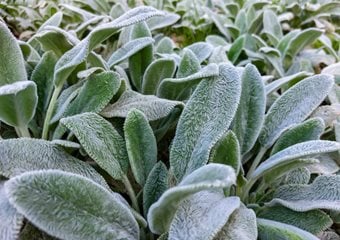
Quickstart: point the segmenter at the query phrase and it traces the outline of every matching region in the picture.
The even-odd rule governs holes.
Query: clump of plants
[[[280,45],[270,33],[257,41],[272,42],[274,50],[262,51],[266,58],[249,58],[242,63],[248,35],[241,35],[229,46],[226,36],[209,35],[205,40],[180,48],[172,38],[155,32],[173,24],[179,17],[152,7],[140,6],[113,17],[115,11],[101,19],[88,15],[87,22],[66,30],[59,27],[65,19],[63,12],[58,11],[41,26],[27,42],[18,41],[4,22],[0,22],[0,193],[0,239],[8,240],[17,239],[132,239],[213,239],[267,240],[278,239],[335,239],[339,237],[340,190],[339,161],[339,93],[337,63],[332,63],[319,74],[299,69],[290,70],[305,49],[324,33],[316,29],[313,39],[303,31],[283,37]],[[266,18],[274,18],[275,14],[270,10],[263,13]],[[281,52],[273,62],[272,51]],[[273,68],[268,67],[268,62],[275,64]],[[301,46],[294,45],[301,41]]]

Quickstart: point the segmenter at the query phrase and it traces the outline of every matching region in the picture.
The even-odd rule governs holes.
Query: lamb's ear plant
[[[117,3],[96,1],[77,5],[61,4],[58,8],[64,10],[53,15],[35,31],[35,35],[26,42],[18,41],[4,23],[0,22],[0,175],[0,240],[31,239],[63,239],[67,240],[108,239],[188,239],[217,240],[330,239],[338,237],[340,202],[339,153],[340,148],[338,64],[331,65],[318,74],[296,66],[305,52],[305,46],[322,43],[328,55],[334,55],[334,44],[324,39],[329,36],[317,27],[283,32],[281,8],[269,2],[236,1],[227,3],[197,0],[178,3],[171,1],[144,1],[154,6],[177,13],[169,13],[146,6],[130,9],[137,1],[121,1]],[[179,15],[183,16],[177,26],[177,34],[192,21],[196,32],[215,26],[221,36],[211,35],[183,48],[173,39],[158,33],[179,20]],[[297,10],[321,19],[332,5],[326,4],[328,8],[317,9],[315,13],[303,8]],[[194,10],[182,12],[194,5]]]

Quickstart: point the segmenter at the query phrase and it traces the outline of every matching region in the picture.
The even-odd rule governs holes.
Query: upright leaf
[[[261,129],[264,119],[266,103],[266,97],[265,93],[264,86],[261,76],[254,65],[248,64],[244,70],[242,74],[242,89],[240,101],[234,120],[233,130],[235,133],[240,144],[241,152],[243,154],[247,153],[254,145],[257,139]]]
[[[147,214],[151,205],[157,201],[161,196],[168,188],[168,171],[164,163],[160,161],[159,162],[155,164],[148,177],[144,186],[143,191],[143,202],[144,216],[147,216]]]
[[[118,100],[118,101],[111,105],[108,105],[101,113],[101,115],[108,118],[117,117],[121,117],[125,118],[130,110],[133,108],[137,109],[143,112],[146,116],[149,121],[157,120],[167,116],[175,107],[183,108],[183,103],[178,101],[173,101],[159,98],[155,96],[151,95],[143,95],[139,93],[132,91],[125,91]]]
[[[15,127],[27,127],[28,123],[30,122],[34,115],[38,100],[36,84],[32,81],[20,81],[0,86],[0,120],[9,125]]]
[[[151,45],[147,46],[136,53],[130,57],[129,58],[129,69],[131,80],[131,81],[137,90],[140,91],[142,88],[142,84],[144,72],[152,61],[153,57],[153,46]],[[143,37],[150,37],[152,36],[150,31],[146,23],[145,22],[141,22],[136,24],[132,27],[130,34],[130,40],[132,40]]]
[[[161,58],[152,62],[147,68],[143,77],[142,88],[142,93],[145,94],[156,95],[156,93],[158,86],[161,82],[164,79],[173,77],[174,74],[176,69],[176,65],[173,59]]]
[[[196,193],[205,190],[210,190],[227,188],[236,183],[236,176],[234,171],[231,167],[219,164],[209,164],[196,170],[187,176],[180,182],[178,186],[169,189],[161,196],[157,202],[151,205],[147,216],[150,229],[153,233],[160,234],[168,231],[170,225],[174,215],[183,200]]]
[[[145,115],[140,111],[133,108],[128,114],[124,126],[124,133],[126,144],[127,151],[132,171],[137,182],[142,186],[144,186],[150,172],[157,161],[157,146],[156,139]]]
[[[94,182],[82,176],[57,170],[47,170],[43,171],[36,171],[25,173],[11,179],[5,183],[5,190],[10,201],[15,207],[21,213],[35,225],[49,234],[56,237],[67,240],[104,238],[107,239],[129,239],[134,240],[139,238],[139,230],[138,225],[132,214],[126,205],[121,202],[117,197],[110,192]],[[72,191],[65,191],[65,189],[72,189]]]
[[[340,210],[340,176],[336,175],[330,176],[323,175],[318,177],[314,180],[312,184],[308,185],[284,185],[277,189],[274,195],[274,199],[268,203],[268,206],[281,205],[286,207],[292,210],[302,212],[311,210],[318,209]]]
[[[213,80],[211,78],[219,75],[219,70],[217,64],[210,64],[201,69],[196,73],[190,75],[190,76],[183,78],[168,78],[163,80],[160,84],[157,91],[157,96],[168,99],[175,100],[185,100],[189,97],[187,95],[188,90],[190,90],[195,86],[201,81],[205,79]]]
[[[272,43],[274,45],[276,45],[281,38],[283,37],[282,30],[280,23],[277,16],[272,10],[268,9],[266,9],[263,14],[263,31],[267,34],[269,39]]]
[[[199,71],[201,67],[198,59],[194,53],[189,49],[185,49],[183,55],[179,64],[178,69],[176,75],[177,78],[182,78],[187,77]]]
[[[221,137],[228,129],[235,114],[240,97],[241,89],[241,85],[240,78],[237,71],[232,65],[222,64],[219,67],[219,75],[211,80],[203,80],[198,86],[188,102],[180,118],[173,143],[170,152],[170,164],[178,181],[194,170],[204,165],[208,160],[211,148]]]
[[[110,71],[97,74],[92,74],[86,81],[82,87],[81,87],[77,96],[67,107],[63,116],[70,116],[81,113],[86,112],[92,112],[97,113],[101,111],[110,101],[114,95],[118,92],[121,82],[117,73]]]
[[[124,140],[109,122],[95,113],[85,113],[61,119],[60,122],[73,132],[82,146],[91,158],[95,160],[101,168],[102,168],[115,179],[122,179],[128,168],[128,162],[126,149]]]
[[[121,28],[131,25],[138,22],[143,21],[153,16],[163,15],[163,13],[151,7],[146,7],[142,6],[131,10],[127,12],[123,15],[109,23],[103,24],[97,27],[90,32],[90,34],[74,47],[63,55],[58,61],[56,65],[56,71],[54,77],[54,84],[57,86],[61,86],[74,69],[81,63],[85,61],[87,57],[94,48],[101,42],[108,38]]]
[[[199,62],[200,63],[201,63],[208,58],[211,54],[213,50],[213,48],[209,43],[203,42],[197,42],[193,44],[192,44],[185,49],[190,49],[196,56]]]
[[[218,140],[216,144],[213,147],[210,154],[210,162],[223,164],[228,165],[234,168],[236,175],[239,173],[242,163],[241,164],[240,148],[238,140],[236,136],[232,131],[228,131],[222,138]]]
[[[262,240],[267,240],[280,239],[287,240],[291,239],[298,240],[318,240],[318,238],[312,234],[294,226],[270,220],[259,218],[257,219],[258,227],[259,239]]]
[[[225,198],[221,192],[205,191],[201,191],[183,200],[177,210],[173,218],[169,231],[169,239],[185,239],[189,240],[202,239],[202,240],[214,238],[227,222],[231,215],[240,205],[240,199],[237,197],[231,197]]]
[[[331,89],[334,83],[333,78],[328,75],[317,75],[305,79],[292,87],[288,90],[279,98],[275,101],[266,114],[264,125],[260,134],[259,141],[263,147],[270,147],[281,134],[285,130],[294,124],[299,123],[312,113],[312,112],[325,98]]]
[[[23,81],[27,80],[26,70],[23,56],[17,41],[8,28],[4,22],[0,21],[0,54],[1,58],[0,65],[0,87],[7,84],[11,84],[18,81]]]

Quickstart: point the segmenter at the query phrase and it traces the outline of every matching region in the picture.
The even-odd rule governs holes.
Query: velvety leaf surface
[[[265,93],[264,86],[261,76],[254,65],[248,64],[244,70],[241,78],[242,80],[242,89],[240,101],[234,120],[234,124],[233,129],[239,141],[242,155],[250,150],[253,147],[260,132],[264,119],[266,103],[266,97]]]
[[[54,82],[56,86],[60,86],[67,78],[71,73],[80,63],[84,62],[91,51],[101,42],[108,38],[121,28],[143,21],[153,16],[162,15],[162,12],[150,7],[140,6],[142,7],[135,8],[127,12],[123,15],[109,23],[102,24],[91,31],[90,34],[74,47],[63,55],[58,61],[56,65],[56,71],[54,77]]]
[[[54,68],[57,61],[55,54],[51,51],[44,53],[40,61],[33,71],[31,76],[31,80],[35,82],[37,86],[37,90],[38,100],[37,106],[36,113],[39,118],[45,115],[53,89],[53,80]]]
[[[146,70],[143,78],[142,87],[142,92],[143,94],[152,95],[156,95],[156,93],[158,86],[163,79],[169,78],[173,77],[174,74],[176,69],[176,65],[173,59],[161,58],[154,61],[150,64]]]
[[[147,20],[147,22],[148,26],[151,31],[158,29],[164,28],[171,25],[175,23],[180,19],[180,15],[174,13],[166,12],[166,14],[162,16],[153,17],[153,18]]]
[[[23,223],[24,217],[19,213],[17,211],[10,203],[5,193],[4,186],[5,181],[0,181],[0,235],[0,239],[7,240],[16,240],[20,232],[21,227]]]
[[[47,170],[43,171],[36,171],[25,173],[11,179],[5,183],[5,191],[10,201],[16,208],[21,213],[35,225],[53,236],[64,239],[75,240],[94,239],[98,238],[109,239],[129,239],[134,240],[139,238],[139,230],[138,225],[128,207],[122,203],[118,198],[102,187],[94,182],[82,176],[57,170]],[[65,189],[72,189],[72,191],[65,191]]]
[[[163,194],[156,203],[152,204],[147,215],[150,230],[154,233],[159,234],[163,233],[169,230],[170,225],[174,215],[181,203],[185,198],[203,190],[210,190],[227,188],[236,183],[236,176],[234,171],[231,167],[219,164],[209,164],[196,170],[187,176],[180,182],[178,186],[171,188],[165,192]]]
[[[144,216],[147,216],[148,211],[151,205],[157,201],[161,196],[168,188],[168,171],[164,163],[160,162],[159,162],[154,165],[154,166],[149,175],[144,186],[143,191],[143,202]]]
[[[253,210],[247,208],[241,204],[241,206],[233,212],[225,226],[221,230],[214,239],[215,240],[235,239],[240,240],[256,240],[258,235],[257,228],[256,216]]]
[[[127,153],[128,155],[131,168],[136,181],[142,186],[144,186],[150,172],[156,163],[157,161],[157,143],[153,131],[146,118],[144,114],[138,110],[133,109],[129,112],[124,125],[124,133],[126,144]]]
[[[187,47],[187,49],[190,49],[196,56],[199,62],[200,63],[201,63],[205,60],[211,55],[213,48],[209,43],[203,42],[197,42]]]
[[[106,187],[108,187],[104,179],[89,165],[77,159],[66,152],[59,146],[52,142],[38,139],[19,138],[19,139],[0,140],[0,175],[11,178],[25,172],[37,170],[57,169],[82,175]]]
[[[327,176],[323,175],[316,178],[312,184],[308,185],[285,185],[278,188],[274,195],[274,199],[267,205],[271,206],[278,205],[282,205],[295,211],[300,211],[302,212],[317,209],[323,209],[340,210],[340,175]]]
[[[155,41],[150,37],[142,37],[144,38],[139,38],[132,40],[125,44],[120,48],[118,49],[112,54],[107,63],[111,69],[114,65],[123,61],[136,53],[146,47],[152,44]]]
[[[16,39],[12,34],[4,22],[0,21],[0,54],[1,58],[0,65],[0,73],[1,71],[0,80],[0,87],[4,85],[13,83],[19,81],[23,81],[27,80],[27,76],[25,67],[24,60],[22,53]]]
[[[314,118],[312,119],[306,120],[306,121],[293,127],[282,134],[274,145],[271,152],[272,155],[278,152],[283,150],[288,147],[298,143],[314,140],[318,140],[323,133],[325,128],[325,126],[323,120],[319,118]]]
[[[310,233],[291,225],[286,224],[270,220],[259,218],[257,218],[258,227],[259,239],[262,240],[271,240],[275,239],[290,240],[318,240],[318,238]]]
[[[262,146],[267,147],[271,146],[274,142],[281,134],[281,133],[292,125],[299,123],[305,119],[325,98],[331,89],[334,83],[333,78],[328,75],[317,75],[305,79],[292,87],[273,103],[266,115],[264,125],[261,132],[259,140]]]
[[[159,98],[155,96],[151,95],[143,95],[137,92],[131,91],[125,91],[122,95],[118,100],[118,101],[113,104],[107,106],[101,113],[101,115],[108,118],[117,117],[121,117],[125,118],[130,110],[133,108],[137,109],[144,113],[149,121],[157,120],[166,116],[176,107],[183,108],[183,103],[178,101],[173,101]]]
[[[276,168],[280,166],[285,165],[296,159],[312,155],[330,152],[340,150],[340,144],[336,142],[323,140],[314,140],[296,144],[285,149],[273,155],[265,161],[259,165],[250,177],[257,178],[261,175]]]
[[[70,116],[86,112],[92,112],[97,113],[101,111],[110,101],[114,95],[118,92],[121,82],[118,74],[110,71],[91,75],[80,89],[78,94],[76,98],[68,105],[65,111],[64,116]]]
[[[123,175],[127,172],[128,166],[128,159],[124,140],[109,122],[95,113],[85,113],[61,119],[61,123],[73,132],[82,146],[91,158],[95,160],[101,168],[102,168],[115,179],[122,179]]]
[[[241,91],[241,83],[240,78],[236,70],[232,65],[222,64],[219,67],[219,76],[209,80],[205,80],[200,83],[189,100],[179,120],[172,146],[170,152],[170,164],[175,176],[179,180],[196,169],[204,165],[208,160],[211,148],[221,137],[228,129],[235,114],[240,97]]]
[[[173,218],[169,231],[169,239],[206,240],[215,238],[217,232],[220,231],[227,222],[231,215],[240,205],[240,199],[237,197],[231,197],[225,198],[222,192],[205,191],[201,191],[183,200],[177,210]]]
[[[257,214],[258,217],[280,222],[295,226],[301,229],[312,233],[317,234],[325,230],[331,226],[333,222],[331,218],[327,214],[322,211],[318,210],[314,210],[303,212],[297,212],[281,206],[275,206],[273,207],[266,207],[260,210]]]
[[[32,81],[20,81],[4,85],[0,87],[0,120],[7,124],[11,126],[18,127],[26,127],[35,114],[35,109],[37,105],[38,99],[37,92],[37,88],[36,84]]]
[[[177,100],[183,100],[187,98],[187,90],[193,87],[206,78],[210,78],[218,76],[219,72],[218,66],[215,64],[210,64],[201,69],[196,73],[184,78],[168,78],[163,80],[160,84],[157,91],[157,96],[168,99]]]
[[[189,76],[199,71],[201,67],[200,64],[200,63],[196,55],[189,49],[184,49],[183,52],[184,52],[180,62],[178,68],[176,75],[177,78],[184,78]]]
[[[210,158],[209,162],[218,163],[228,165],[234,168],[236,175],[239,173],[242,163],[241,164],[240,148],[238,140],[236,136],[232,131],[228,131],[221,139],[217,141],[217,142],[213,147],[210,154]]]
[[[130,57],[128,61],[129,65],[129,69],[130,77],[132,83],[139,92],[142,88],[142,84],[143,78],[144,73],[149,65],[152,61],[153,57],[153,45],[149,45],[134,54]],[[132,28],[130,34],[130,40],[139,39],[137,38],[146,37],[152,37],[152,35],[146,23],[147,22],[139,22],[132,26]]]

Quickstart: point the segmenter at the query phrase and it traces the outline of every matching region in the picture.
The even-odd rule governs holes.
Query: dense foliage
[[[241,1],[215,0],[81,1],[31,1],[0,1],[0,240],[51,239],[81,240],[94,239],[154,239],[271,240],[275,239],[300,240],[331,240],[340,238],[340,43],[340,1]]]

